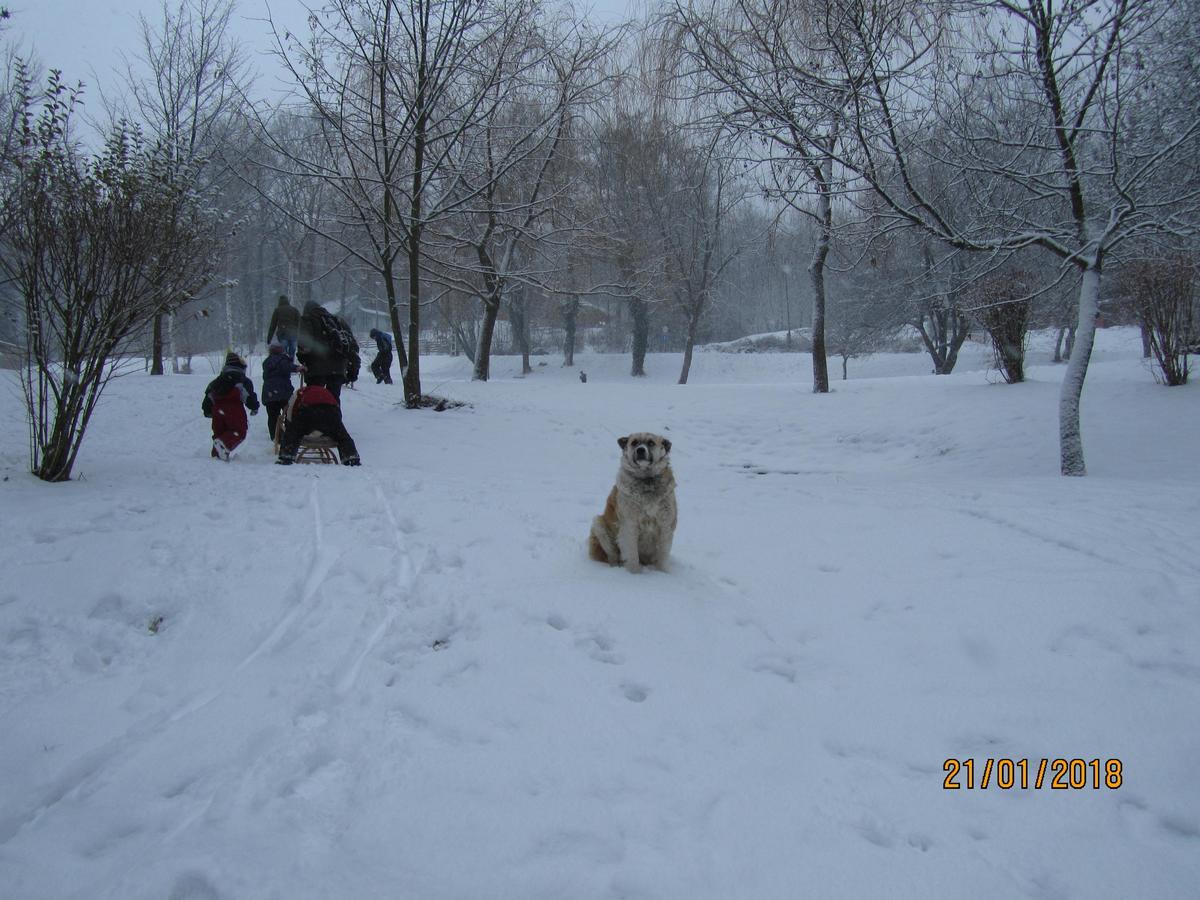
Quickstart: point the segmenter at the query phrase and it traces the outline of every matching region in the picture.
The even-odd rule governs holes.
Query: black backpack
[[[348,383],[353,383],[357,380],[361,366],[359,346],[348,324],[339,317],[331,315],[336,333],[336,337],[331,345],[337,354],[347,361],[347,374],[346,379]]]
[[[352,332],[344,321],[330,313],[322,307],[318,307],[316,311],[313,331],[315,337],[327,348],[330,355],[348,359],[353,355],[357,355],[357,344]]]
[[[346,358],[355,357],[359,356],[359,350],[357,341],[347,322],[343,319],[337,316],[333,316],[337,331],[339,352]]]

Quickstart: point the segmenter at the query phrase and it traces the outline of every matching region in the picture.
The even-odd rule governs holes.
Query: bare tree
[[[506,76],[493,84],[494,100],[482,109],[476,123],[462,131],[458,190],[465,198],[460,215],[447,221],[438,238],[447,249],[440,262],[441,280],[445,286],[475,294],[482,306],[483,315],[473,356],[475,380],[488,380],[495,325],[506,297],[523,347],[523,371],[530,372],[524,305],[532,291],[547,292],[555,279],[551,261],[561,244],[576,232],[566,200],[579,181],[576,168],[568,165],[575,121],[599,98],[608,79],[602,65],[614,47],[614,35],[563,22],[540,22],[530,21],[522,51],[511,53]]]
[[[842,160],[858,169],[895,215],[960,250],[1002,253],[1038,246],[1061,260],[1060,279],[1079,275],[1076,337],[1059,399],[1060,469],[1066,475],[1086,474],[1078,407],[1095,336],[1101,275],[1106,258],[1122,242],[1138,235],[1193,228],[1200,201],[1200,185],[1177,183],[1167,192],[1158,176],[1194,146],[1200,122],[1196,108],[1173,120],[1171,132],[1147,138],[1130,128],[1131,102],[1147,89],[1153,74],[1139,67],[1137,57],[1166,5],[1148,0],[1087,0],[1059,5],[1048,0],[982,0],[938,4],[932,12],[946,15],[946,31],[920,31],[931,21],[893,0],[877,0],[873,7],[910,26],[906,44],[883,42],[865,19],[853,16],[853,59],[870,61],[872,96],[860,104],[855,121],[860,155]],[[932,161],[956,172],[953,194],[922,189],[913,174]],[[933,44],[939,35],[954,35],[940,53],[925,56],[923,65],[894,66],[899,50]]]
[[[744,197],[733,173],[736,162],[720,152],[719,133],[690,135],[681,128],[661,130],[657,136],[664,142],[652,159],[663,169],[654,178],[664,189],[644,192],[663,257],[666,305],[684,321],[684,353],[678,384],[687,384],[697,337],[724,272],[742,249],[730,236],[728,227]]]
[[[662,168],[653,164],[660,145],[657,135],[666,127],[662,120],[646,110],[636,108],[641,97],[634,96],[630,78],[622,80],[610,106],[601,113],[594,127],[594,149],[590,164],[592,176],[591,193],[597,222],[594,243],[615,269],[613,277],[595,288],[627,305],[631,334],[631,377],[645,377],[645,359],[648,347],[651,304],[657,302],[656,291],[662,280],[663,255],[648,196],[663,193]]]
[[[180,165],[169,146],[145,144],[139,132],[127,125],[117,125],[107,134],[102,150],[87,156],[71,138],[71,122],[81,97],[52,72],[45,94],[35,97],[27,79],[21,97],[21,142],[2,197],[3,223],[0,265],[23,299],[26,336],[22,385],[29,415],[31,470],[47,482],[67,480],[103,389],[120,368],[120,354],[154,316],[186,300],[211,275],[217,244],[210,206],[196,193],[198,167]]]
[[[218,157],[250,79],[244,51],[230,29],[236,0],[162,0],[155,21],[139,15],[140,45],[138,56],[142,69],[127,58],[125,67],[136,116],[141,119],[149,135],[168,149],[174,164],[191,172],[198,162],[210,163]],[[164,312],[154,316],[150,374],[163,374]],[[209,165],[208,178],[220,177],[219,167]],[[168,318],[168,337],[174,323]],[[172,346],[173,369],[178,370]]]
[[[861,296],[853,298],[843,297],[830,311],[828,334],[828,341],[831,351],[842,359],[842,381],[848,380],[848,360],[867,356],[874,352],[879,345],[887,323],[878,317],[876,308],[867,298]]]
[[[846,154],[847,129],[869,70],[846,50],[852,45],[848,32],[847,5],[865,9],[864,4],[848,4],[841,0],[674,0],[670,15],[683,51],[709,80],[712,97],[723,125],[746,138],[747,154],[760,145],[764,150],[757,157],[767,176],[768,193],[811,217],[817,226],[812,254],[808,267],[813,293],[812,348],[814,393],[829,391],[825,341],[826,265],[835,235],[835,201],[846,189],[838,159]]]
[[[462,136],[495,102],[515,48],[519,48],[532,0],[335,0],[322,15],[309,17],[313,31],[306,43],[277,32],[278,51],[300,91],[323,147],[320,154],[302,153],[275,143],[272,147],[287,161],[280,165],[289,177],[321,180],[334,191],[334,220],[304,223],[381,278],[394,331],[400,335],[398,276],[406,277],[404,301],[408,308],[408,348],[404,384],[406,404],[420,406],[420,330],[427,233],[433,225],[457,213],[474,197],[459,190],[459,155],[464,147]]]
[[[953,372],[962,346],[970,335],[970,324],[963,295],[968,279],[961,254],[953,252],[947,253],[930,236],[906,228],[896,242],[907,258],[903,263],[893,257],[889,270],[894,280],[887,290],[899,292],[903,306],[900,319],[915,329],[932,361],[934,374],[947,375]]]

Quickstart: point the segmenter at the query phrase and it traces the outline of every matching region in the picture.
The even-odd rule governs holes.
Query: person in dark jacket
[[[361,360],[358,343],[353,338],[353,332],[348,323],[342,318],[338,316],[333,316],[337,322],[352,338],[350,349],[350,353],[346,358],[346,371],[344,383],[353,386],[358,379],[361,367]],[[340,392],[338,395],[340,400]]]
[[[262,365],[262,401],[267,411],[267,424],[269,436],[274,439],[276,432],[276,425],[280,414],[294,390],[291,378],[293,372],[302,371],[303,367],[286,354],[283,346],[278,338],[269,343],[269,352]]]
[[[375,340],[377,348],[377,354],[370,366],[371,372],[375,375],[377,384],[382,383],[393,384],[390,372],[393,356],[393,339],[389,333],[376,329],[371,329],[368,335]]]
[[[206,388],[201,410],[205,416],[212,419],[212,457],[227,460],[245,438],[248,431],[247,406],[251,415],[256,415],[260,405],[251,381],[246,375],[246,362],[232,350],[226,356],[224,368]]]
[[[277,306],[273,312],[270,321],[266,337],[268,344],[275,336],[279,339],[287,355],[295,360],[297,349],[297,337],[301,316],[299,311],[290,304],[287,295],[280,295]]]
[[[347,360],[330,343],[329,331],[334,327],[333,316],[313,300],[305,304],[299,325],[297,359],[306,368],[306,380],[311,384],[319,384],[328,388],[335,398],[340,397],[341,387],[346,382]]]
[[[339,456],[344,466],[359,466],[361,462],[354,442],[343,424],[341,411],[337,399],[326,387],[316,384],[306,384],[296,391],[289,405],[289,416],[280,445],[277,464],[290,465],[294,463],[297,450],[303,437],[314,431],[318,431],[337,442]]]

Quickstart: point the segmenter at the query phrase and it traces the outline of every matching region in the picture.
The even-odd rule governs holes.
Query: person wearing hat
[[[270,320],[266,337],[268,345],[276,336],[282,345],[284,354],[295,360],[297,349],[297,337],[301,315],[300,311],[291,305],[286,294],[281,294],[278,299],[278,303]]]
[[[256,415],[260,405],[251,381],[246,375],[247,362],[231,350],[226,356],[223,370],[207,385],[202,403],[202,413],[212,420],[212,457],[227,460],[245,438],[248,430],[247,406],[251,415]]]
[[[269,353],[262,363],[262,401],[267,411],[267,425],[270,438],[274,440],[276,433],[276,425],[280,414],[286,405],[294,390],[291,378],[293,372],[303,371],[304,367],[297,363],[285,353],[283,345],[277,337],[269,343]]]

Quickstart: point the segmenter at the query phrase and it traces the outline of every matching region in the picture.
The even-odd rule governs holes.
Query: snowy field
[[[492,383],[472,384],[464,359],[424,359],[424,389],[471,404],[441,413],[398,408],[399,388],[363,383],[344,399],[364,467],[273,466],[263,415],[231,464],[212,460],[199,400],[212,371],[153,379],[138,372],[110,385],[69,484],[45,485],[28,476],[24,419],[13,373],[0,373],[0,520],[0,897],[94,900],[680,898],[1197,898],[1200,883],[1200,386],[1158,387],[1132,331],[1101,331],[1082,403],[1088,479],[1057,475],[1057,367],[1037,343],[1027,384],[1003,385],[980,347],[967,347],[955,376],[932,377],[926,355],[884,355],[850,363],[851,380],[815,397],[808,356],[697,354],[690,385],[677,387],[678,355],[650,355],[647,380],[627,378],[628,357],[581,356],[586,385],[555,356],[524,379],[514,358],[497,358]],[[614,479],[620,434],[657,430],[673,439],[680,520],[670,572],[629,573],[588,561],[583,540]],[[1080,789],[1033,785],[1041,759],[1087,760]],[[988,759],[1026,760],[1029,787],[1006,789],[979,786]],[[944,790],[945,760],[974,760],[974,789]]]

